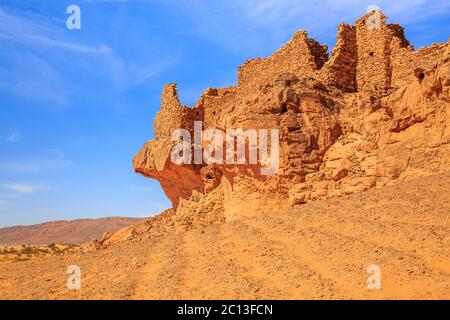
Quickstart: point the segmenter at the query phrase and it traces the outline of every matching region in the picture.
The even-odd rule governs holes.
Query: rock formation
[[[132,162],[136,172],[158,181],[173,204],[175,218],[209,222],[230,220],[248,215],[261,214],[319,199],[354,193],[423,175],[450,170],[450,44],[437,44],[415,51],[405,38],[402,26],[386,23],[386,17],[380,12],[372,12],[362,17],[353,25],[339,25],[337,44],[328,60],[327,47],[309,38],[305,31],[298,31],[291,41],[268,58],[251,60],[239,67],[237,86],[206,90],[193,108],[184,106],[179,101],[176,84],[169,84],[163,90],[161,111],[156,115],[153,140],[146,143]],[[179,128],[188,129],[193,135],[194,121],[202,121],[204,129],[278,129],[280,133],[280,167],[276,175],[264,176],[252,166],[234,165],[177,165],[171,162],[172,132]],[[379,25],[375,27],[369,23],[375,14],[379,15]]]

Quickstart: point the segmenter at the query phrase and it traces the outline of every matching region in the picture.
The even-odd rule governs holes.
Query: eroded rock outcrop
[[[305,31],[297,32],[291,41],[267,59],[253,59],[239,67],[237,86],[206,90],[193,108],[180,104],[175,83],[168,85],[163,90],[162,107],[155,120],[154,140],[147,142],[135,157],[133,164],[136,172],[150,178],[157,179],[173,204],[177,219],[188,219],[209,222],[229,220],[248,215],[259,214],[314,200],[362,191],[421,175],[450,170],[450,44],[437,44],[415,51],[405,38],[402,26],[385,23],[386,18],[382,13],[372,12],[359,19],[354,26],[343,24],[339,27],[337,44],[328,60],[327,47],[309,38]],[[264,176],[251,165],[197,164],[176,165],[172,163],[170,154],[174,144],[170,135],[178,128],[185,128],[194,135],[194,121],[201,121],[204,129],[278,129],[280,134],[280,165],[277,175]],[[380,15],[380,25],[375,27],[367,25],[375,13]]]

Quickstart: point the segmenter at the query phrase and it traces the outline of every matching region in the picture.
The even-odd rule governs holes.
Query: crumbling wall
[[[421,82],[425,75],[425,71],[433,68],[444,52],[447,46],[444,44],[434,44],[431,46],[422,48],[417,51],[414,51],[412,46],[402,47],[398,47],[392,54],[392,86],[397,89],[412,82],[417,81]]]
[[[316,40],[309,39],[306,31],[298,31],[294,36],[290,42],[276,52],[270,57],[266,59],[259,58],[248,61],[239,67],[238,74],[238,85],[241,90],[257,90],[261,85],[270,84],[278,75],[289,72],[299,77],[303,77],[311,75],[321,68],[328,58],[327,47],[319,44]]]
[[[154,127],[154,134],[156,139],[170,138],[173,131],[179,128],[183,128],[193,132],[193,125],[195,120],[201,118],[197,110],[184,106],[180,102],[176,84],[167,84],[163,89],[161,103],[161,109],[156,115]]]
[[[370,20],[375,12],[367,14],[356,21],[357,60],[356,80],[358,91],[364,91],[370,93],[384,92],[389,88],[391,83],[390,44],[392,37],[385,23],[386,17],[380,13],[379,20],[375,25],[369,25]]]
[[[320,71],[319,76],[323,82],[329,85],[333,85],[346,92],[352,92],[356,91],[356,77],[357,55],[356,28],[353,26],[345,24],[340,24],[338,31],[338,39],[335,48],[333,49],[331,58]]]
[[[232,87],[206,90],[192,109],[181,105],[175,85],[171,84],[163,88],[162,107],[155,120],[155,139],[146,143],[133,161],[134,169],[145,176],[158,180],[172,203],[178,217],[210,222],[228,220],[324,198],[357,192],[392,183],[397,180],[450,169],[450,110],[450,52],[448,44],[435,44],[415,52],[405,38],[402,26],[385,23],[386,17],[380,13],[380,24],[374,27],[371,13],[357,20],[354,26],[344,24],[339,27],[337,44],[333,51],[331,59],[327,61],[326,47],[308,38],[305,31],[297,32],[290,42],[267,59],[250,60],[239,68],[238,84]],[[183,128],[192,132],[195,120],[202,121],[204,129],[278,129],[280,134],[280,165],[276,176],[262,176],[256,166],[244,165],[214,164],[176,165],[171,162],[170,152],[174,144],[170,138],[174,129]]]

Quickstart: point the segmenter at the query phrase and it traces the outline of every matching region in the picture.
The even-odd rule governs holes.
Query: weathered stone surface
[[[355,25],[340,25],[338,35],[338,41],[329,61],[324,46],[309,38],[304,31],[297,32],[291,41],[267,59],[252,59],[239,68],[238,84],[232,87],[206,90],[193,108],[181,105],[175,84],[164,87],[161,110],[155,119],[155,140],[146,143],[133,161],[136,172],[159,181],[175,209],[174,219],[187,219],[211,222],[235,219],[246,215],[261,214],[314,200],[358,192],[395,182],[450,169],[450,44],[437,44],[415,51],[405,38],[401,26],[385,23],[386,17],[381,14],[380,28],[369,28],[367,22],[373,13],[369,13],[358,20]],[[240,165],[176,165],[171,163],[170,152],[174,144],[171,140],[172,131],[181,127],[192,133],[195,120],[203,121],[203,129],[280,129],[280,167],[277,175],[262,177],[257,167]]]

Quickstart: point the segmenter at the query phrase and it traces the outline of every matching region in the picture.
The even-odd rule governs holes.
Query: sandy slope
[[[450,173],[445,173],[359,194],[309,203],[282,213],[266,212],[259,216],[153,238],[149,235],[118,244],[101,251],[37,258],[21,262],[0,264],[0,297],[8,299],[21,298],[52,298],[89,299],[98,298],[135,299],[215,298],[226,299],[281,299],[406,298],[426,299],[433,298],[450,298]],[[78,264],[82,271],[82,290],[70,291],[65,288],[66,269],[69,264]],[[380,265],[382,274],[382,290],[367,290],[367,268],[371,264]]]

